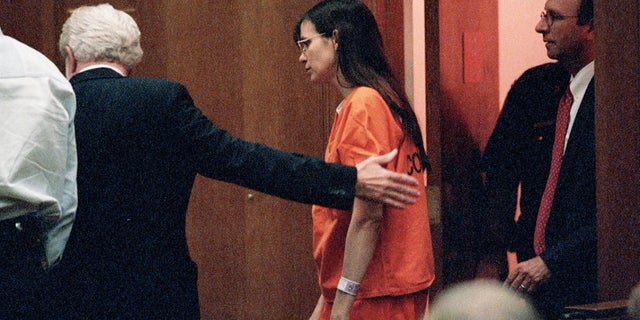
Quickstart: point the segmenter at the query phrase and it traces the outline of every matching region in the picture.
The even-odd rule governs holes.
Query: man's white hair
[[[536,320],[540,319],[530,302],[521,295],[514,291],[504,287],[499,282],[488,280],[476,280],[457,284],[443,291],[435,297],[434,301],[430,308],[428,320]]]
[[[635,286],[630,295],[628,302],[628,314],[631,320],[640,320],[640,283]]]
[[[109,4],[102,4],[94,6],[83,6],[73,10],[70,16],[63,25],[59,43],[59,49],[63,57],[67,56],[65,49],[66,45],[71,48],[76,59],[81,62],[92,61],[105,61],[119,63],[130,69],[141,61],[143,53],[140,43],[140,31],[134,19],[123,11],[115,9]]]

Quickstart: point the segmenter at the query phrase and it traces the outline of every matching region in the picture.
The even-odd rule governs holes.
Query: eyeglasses
[[[578,16],[565,16],[558,14],[553,11],[549,11],[549,12],[542,11],[539,18],[544,19],[544,20],[547,25],[547,26],[551,27],[555,21],[561,21],[567,18],[578,18]]]
[[[302,39],[296,42],[297,45],[301,53],[305,53],[309,47],[310,44],[312,39],[324,36],[324,33],[323,33],[304,39]]]

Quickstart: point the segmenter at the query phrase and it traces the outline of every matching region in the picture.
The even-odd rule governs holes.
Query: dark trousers
[[[49,275],[49,271],[44,269],[45,253],[42,238],[42,229],[33,217],[21,217],[13,219],[0,221],[0,319],[4,320],[21,319],[51,319],[47,311],[49,307],[47,302],[52,296]]]

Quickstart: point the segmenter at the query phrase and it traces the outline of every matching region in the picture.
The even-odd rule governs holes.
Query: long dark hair
[[[353,0],[327,0],[319,3],[301,16],[295,26],[293,37],[295,42],[301,40],[300,29],[302,22],[309,21],[314,25],[317,31],[327,37],[331,37],[336,29],[338,36],[338,65],[347,83],[341,85],[353,87],[360,86],[371,87],[379,92],[401,125],[405,133],[409,135],[419,150],[422,166],[430,171],[419,125],[415,114],[402,87],[392,73],[384,53],[382,38],[374,16],[371,12],[361,1]]]

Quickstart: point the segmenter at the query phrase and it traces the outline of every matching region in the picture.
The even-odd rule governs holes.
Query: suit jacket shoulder
[[[100,68],[80,73],[72,78],[71,82],[78,95],[78,136],[84,146],[92,146],[89,154],[96,157],[97,162],[117,155],[116,159],[128,159],[137,166],[144,165],[146,169],[173,168],[171,181],[184,176],[190,177],[196,173],[214,179],[232,183],[286,199],[307,203],[313,203],[331,207],[350,208],[353,202],[357,174],[355,168],[325,163],[315,158],[282,152],[262,144],[249,142],[232,136],[226,131],[214,125],[195,105],[186,88],[179,83],[162,79],[124,77],[111,69]],[[98,152],[113,145],[109,152]],[[191,186],[189,181],[184,181],[185,185]]]

